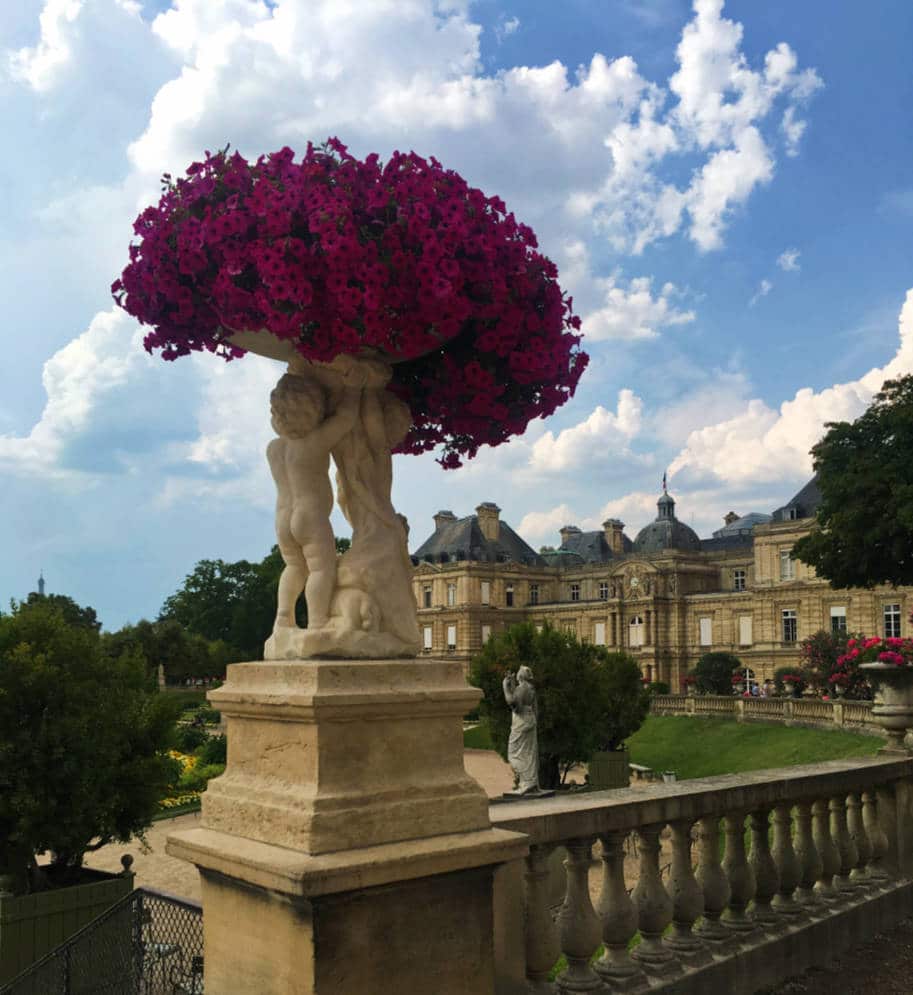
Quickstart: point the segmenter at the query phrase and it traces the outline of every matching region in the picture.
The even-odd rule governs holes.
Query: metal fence
[[[1,989],[0,995],[203,995],[203,946],[202,911],[199,905],[161,893],[145,889],[136,889]]]

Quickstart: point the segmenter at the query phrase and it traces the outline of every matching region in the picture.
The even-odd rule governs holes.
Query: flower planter
[[[24,895],[0,894],[0,985],[5,984],[40,958],[54,949],[76,932],[104,912],[117,901],[132,891],[134,886],[134,873],[114,874],[95,870],[83,869],[81,884]],[[129,933],[122,941],[129,945]]]
[[[913,752],[913,738],[905,742],[906,731],[913,726],[913,667],[903,666],[888,663],[875,662],[862,664],[860,668],[876,688],[875,704],[872,713],[876,720],[886,732],[889,738],[888,750],[894,751]]]
[[[627,750],[617,751],[600,751],[593,754],[588,765],[589,784],[592,789],[601,790],[624,787],[628,787],[630,774],[629,767],[629,754]]]

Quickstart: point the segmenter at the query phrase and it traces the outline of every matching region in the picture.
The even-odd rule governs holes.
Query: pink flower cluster
[[[847,641],[847,653],[837,658],[838,668],[872,662],[888,663],[898,666],[913,666],[913,639],[896,637],[871,637],[869,638],[851,639]]]
[[[401,450],[416,453],[443,445],[442,465],[455,468],[483,444],[496,445],[523,431],[532,418],[548,415],[572,396],[589,357],[579,348],[579,320],[557,282],[557,267],[538,252],[534,231],[517,221],[498,197],[488,197],[433,159],[395,152],[384,166],[374,154],[358,161],[334,138],[320,147],[309,145],[300,163],[288,147],[252,162],[224,150],[195,163],[176,181],[166,174],[161,200],[138,215],[129,263],[111,290],[118,304],[151,329],[143,344],[170,360],[204,348],[230,359],[244,353],[226,340],[233,330],[265,330],[291,343],[307,359],[326,362],[341,354],[377,350],[396,363],[390,389],[410,405],[415,425]]]

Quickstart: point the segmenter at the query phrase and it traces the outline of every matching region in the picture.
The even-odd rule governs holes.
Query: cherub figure
[[[276,526],[279,548],[285,564],[279,583],[275,628],[296,628],[295,606],[301,591],[305,592],[308,609],[308,629],[318,629],[327,626],[331,601],[336,583],[337,558],[334,535],[329,519],[333,504],[333,494],[328,475],[330,452],[352,428],[358,418],[364,375],[355,365],[343,375],[343,388],[334,412],[327,417],[328,398],[324,387],[312,377],[296,374],[284,374],[271,395],[272,425],[279,437],[271,441],[267,449],[267,457],[277,488]]]

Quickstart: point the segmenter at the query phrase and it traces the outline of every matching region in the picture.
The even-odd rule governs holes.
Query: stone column
[[[222,995],[361,995],[390,986],[400,995],[431,992],[456,995],[493,990],[493,878],[496,867],[527,854],[526,837],[490,828],[486,793],[463,770],[462,715],[478,701],[478,692],[466,686],[459,662],[423,660],[319,660],[230,665],[226,684],[207,696],[228,722],[227,770],[204,793],[200,825],[169,837],[167,852],[195,863],[201,873],[207,989]]]

